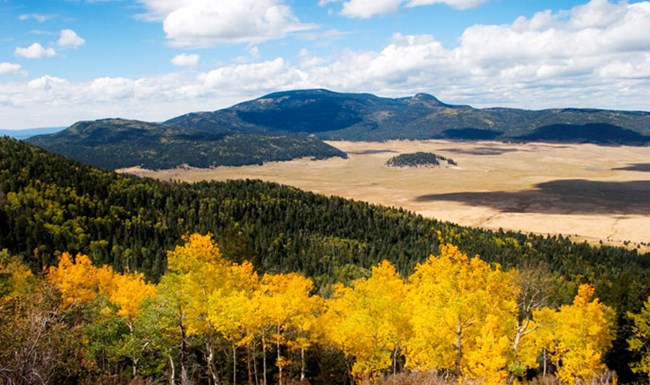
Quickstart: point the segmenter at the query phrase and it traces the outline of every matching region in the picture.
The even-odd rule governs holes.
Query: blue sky
[[[0,0],[0,128],[13,129],[70,125],[76,121],[112,117],[159,121],[190,111],[213,110],[275,91],[304,88],[326,88],[343,92],[366,92],[392,97],[428,92],[449,103],[468,104],[478,107],[501,106],[524,108],[578,107],[650,110],[650,1],[459,0]]]

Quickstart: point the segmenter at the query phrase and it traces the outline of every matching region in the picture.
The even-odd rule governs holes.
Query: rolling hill
[[[274,93],[224,109],[211,112],[195,112],[173,118],[161,124],[119,119],[106,119],[89,122],[80,122],[61,132],[29,138],[30,143],[92,165],[111,169],[138,166],[149,168],[172,168],[185,164],[196,167],[229,166],[253,164],[304,157],[321,159],[347,155],[322,141],[325,140],[380,141],[395,139],[442,139],[465,140],[537,141],[618,145],[650,145],[650,112],[583,109],[550,109],[537,111],[506,108],[477,109],[469,106],[445,104],[432,95],[424,94],[401,98],[384,98],[369,94],[339,93],[320,89]]]
[[[294,135],[235,133],[227,134],[200,128],[189,128],[166,124],[160,124],[120,119],[105,119],[96,121],[78,122],[64,131],[50,135],[41,135],[28,139],[27,142],[82,162],[98,167],[113,169],[140,166],[150,169],[159,169],[172,168],[183,165],[205,168],[216,166],[238,166],[305,157],[321,159],[337,156],[346,157],[346,154],[312,136],[302,135]]]

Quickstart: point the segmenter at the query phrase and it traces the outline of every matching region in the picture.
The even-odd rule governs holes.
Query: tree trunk
[[[212,384],[217,385],[220,383],[218,373],[214,364],[214,349],[211,338],[206,338],[206,358],[208,374],[209,380],[212,381]]]
[[[301,347],[301,369],[300,380],[302,383],[305,379],[306,364],[305,359],[305,351],[304,347]]]
[[[462,326],[459,321],[458,326],[456,330],[456,342],[455,347],[457,351],[455,366],[455,373],[460,379],[461,373],[461,364],[463,355],[462,352]]]
[[[232,348],[233,358],[233,385],[236,385],[236,377],[237,367],[236,350],[236,346],[233,342]]]
[[[396,381],[397,363],[397,357],[398,349],[398,345],[396,344],[394,349],[393,356],[393,385],[395,385]]]
[[[266,351],[266,343],[265,336],[263,333],[262,337],[262,341],[263,359],[263,385],[267,385],[268,384],[267,379],[267,370]]]
[[[281,360],[280,339],[280,325],[277,325],[277,336],[276,340],[277,358],[276,367],[277,365],[279,370],[278,375],[278,385],[283,385],[283,366]]]
[[[171,355],[172,354],[169,354],[170,370],[169,381],[169,385],[175,385],[175,379],[174,381],[175,375],[175,367],[173,359]]]
[[[253,343],[252,349],[253,361],[253,370],[255,382],[255,385],[260,385],[258,373],[258,369],[257,364],[255,348],[256,350],[256,344],[254,340]]]
[[[185,385],[189,384],[188,374],[185,362],[186,360],[186,352],[187,348],[186,333],[185,329],[182,323],[179,328],[181,337],[180,348],[180,354],[181,376],[181,385]]]
[[[247,361],[248,381],[248,385],[253,385],[252,368],[251,369],[252,364],[251,353],[251,344],[250,341],[247,345]]]

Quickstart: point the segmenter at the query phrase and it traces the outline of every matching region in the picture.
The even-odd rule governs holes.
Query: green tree
[[[628,312],[628,316],[632,322],[632,336],[627,340],[630,350],[640,356],[640,361],[631,364],[632,370],[636,373],[642,373],[649,377],[650,373],[650,296],[639,313]]]

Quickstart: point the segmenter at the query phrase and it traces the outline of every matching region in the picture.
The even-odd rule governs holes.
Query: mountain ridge
[[[308,89],[275,92],[219,110],[194,112],[175,117],[161,123],[152,123],[122,119],[105,119],[76,123],[62,132],[30,138],[27,142],[96,166],[111,168],[138,166],[149,168],[172,168],[185,164],[197,167],[256,164],[305,157],[320,159],[348,155],[323,142],[329,140],[367,141],[444,139],[461,140],[536,141],[570,143],[592,143],[604,145],[650,145],[650,112],[595,109],[563,108],[536,110],[496,107],[480,109],[465,105],[446,104],[431,94],[421,93],[409,97],[389,98],[366,93],[341,93],[323,89]]]

